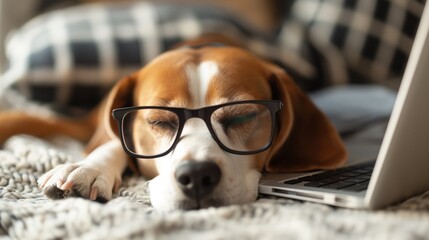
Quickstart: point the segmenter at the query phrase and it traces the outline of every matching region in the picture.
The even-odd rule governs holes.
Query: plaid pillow
[[[397,84],[401,77],[404,70],[418,25],[425,1],[421,0],[404,0],[398,1],[388,0],[366,1],[342,0],[335,1],[329,0],[299,0],[293,4],[279,34],[277,43],[284,49],[294,52],[298,55],[305,56],[318,70],[311,81],[306,83],[306,88],[318,88],[325,85],[348,83],[380,83],[388,85]]]
[[[333,84],[354,83],[376,83],[391,84],[393,79],[400,79],[405,66],[424,3],[418,0],[387,1],[315,0],[300,0],[293,3],[279,32],[268,36],[256,31],[227,12],[211,8],[177,5],[155,5],[141,2],[122,4],[98,4],[86,5],[53,12],[37,17],[15,32],[8,42],[7,51],[10,67],[2,77],[1,85],[6,86],[11,85],[30,99],[42,102],[52,103],[55,109],[71,114],[71,109],[88,109],[96,105],[116,81],[122,77],[138,69],[157,55],[179,42],[206,33],[222,33],[234,38],[253,51],[265,58],[273,61],[287,69],[304,89],[311,90]]]

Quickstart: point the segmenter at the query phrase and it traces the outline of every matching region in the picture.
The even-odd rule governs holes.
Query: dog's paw
[[[94,166],[86,164],[83,161],[78,163],[60,165],[41,176],[38,180],[39,187],[43,189],[44,194],[51,199],[60,199],[68,197],[80,197],[101,202],[106,202],[112,198],[112,193],[117,191],[121,183],[120,176],[115,176],[101,166]]]

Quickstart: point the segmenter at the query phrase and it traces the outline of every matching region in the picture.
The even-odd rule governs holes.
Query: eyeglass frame
[[[276,133],[276,126],[277,122],[276,113],[282,109],[284,104],[279,100],[247,100],[243,101],[238,101],[209,106],[195,109],[161,106],[136,106],[119,108],[113,109],[112,114],[113,118],[117,121],[120,138],[122,146],[126,153],[132,157],[137,158],[150,159],[164,156],[170,153],[178,144],[184,127],[187,121],[192,118],[198,118],[204,121],[211,135],[220,148],[229,153],[240,155],[247,155],[256,154],[265,151],[271,147]],[[232,105],[237,105],[239,104],[259,104],[267,107],[271,115],[271,135],[267,144],[263,147],[261,149],[249,151],[240,151],[229,148],[222,143],[212,126],[211,117],[214,112],[220,108]],[[124,117],[130,112],[137,111],[141,109],[158,109],[168,111],[174,113],[178,118],[178,127],[175,139],[170,148],[164,152],[156,155],[141,155],[133,152],[126,146],[123,129]]]

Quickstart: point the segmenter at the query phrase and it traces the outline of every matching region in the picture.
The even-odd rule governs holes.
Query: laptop
[[[383,140],[378,152],[373,159],[359,159],[349,160],[345,166],[336,170],[287,174],[264,174],[259,185],[259,194],[271,195],[326,204],[340,207],[364,209],[378,209],[404,200],[429,189],[429,66],[429,7],[426,3],[421,19],[394,106],[389,120]]]

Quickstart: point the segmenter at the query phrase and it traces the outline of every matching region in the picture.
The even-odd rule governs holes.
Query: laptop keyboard
[[[353,192],[357,192],[362,191],[367,189],[369,182],[373,169],[375,162],[369,162],[367,163],[360,164],[349,167],[341,168],[335,170],[331,170],[316,174],[298,178],[286,181],[284,183],[293,185],[303,183],[304,186],[311,187],[327,189],[343,190]]]

